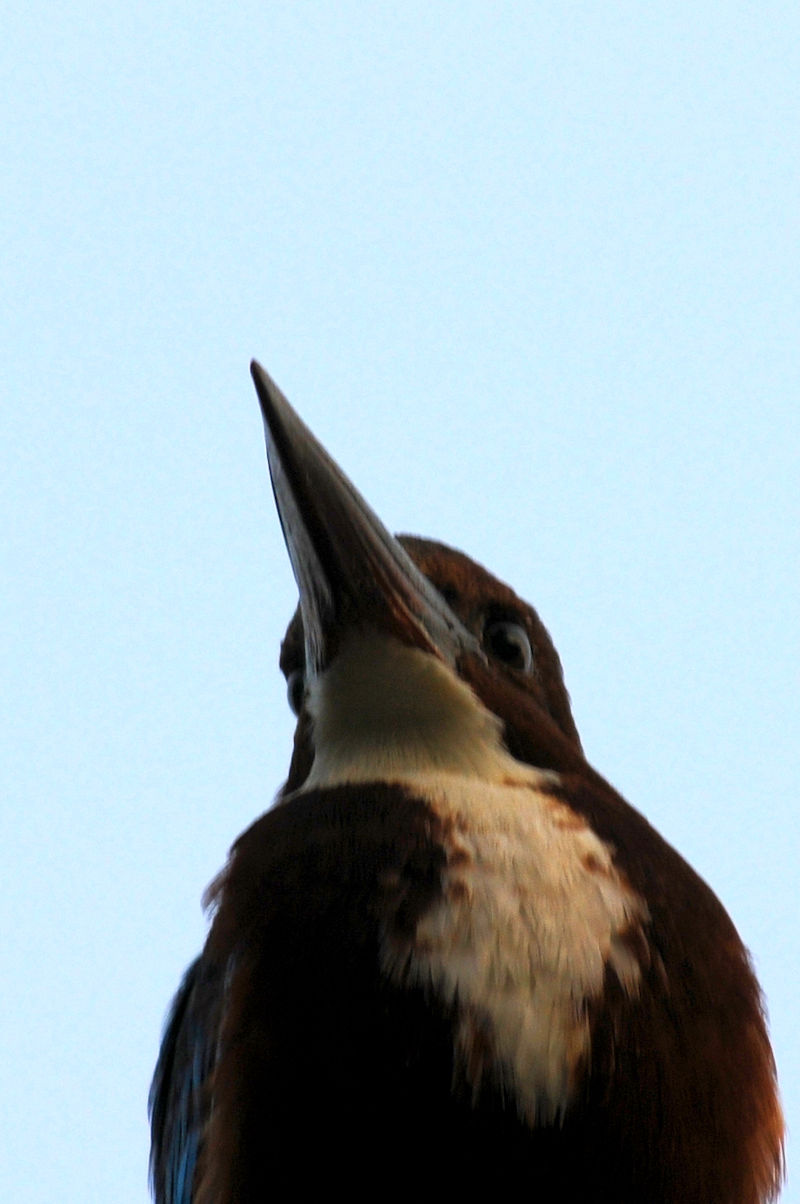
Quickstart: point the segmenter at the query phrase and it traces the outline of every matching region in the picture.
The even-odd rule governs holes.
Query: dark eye
[[[531,645],[525,628],[518,623],[502,620],[492,620],[485,625],[483,636],[483,642],[487,651],[498,660],[524,673],[529,673],[533,667],[533,655]]]
[[[290,708],[296,716],[299,716],[303,701],[305,690],[305,673],[303,668],[297,668],[289,673],[287,680],[287,696]]]

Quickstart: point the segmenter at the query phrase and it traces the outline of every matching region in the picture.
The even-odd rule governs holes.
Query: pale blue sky
[[[752,950],[767,996],[790,1125],[800,1126],[798,1014],[798,603],[800,399],[800,10],[795,3],[252,3],[29,3],[3,11],[0,211],[3,316],[0,331],[3,711],[0,751],[3,965],[0,1196],[11,1201],[146,1201],[146,1095],[166,1005],[205,931],[199,899],[237,833],[269,803],[288,766],[292,725],[275,657],[296,594],[268,487],[260,419],[247,365],[257,355],[391,528],[437,536],[474,554],[536,605],[558,644],[589,759],[681,849],[720,894]]]

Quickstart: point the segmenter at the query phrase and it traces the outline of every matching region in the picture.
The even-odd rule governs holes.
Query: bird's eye
[[[483,636],[483,642],[486,649],[496,659],[513,668],[525,673],[531,672],[533,665],[533,653],[527,632],[521,624],[505,620],[492,620],[485,625]]]
[[[302,707],[303,699],[305,691],[305,672],[303,668],[296,668],[290,672],[287,678],[287,696],[290,708],[295,715],[298,716]]]

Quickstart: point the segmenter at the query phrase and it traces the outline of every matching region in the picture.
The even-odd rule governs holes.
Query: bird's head
[[[280,660],[291,706],[298,718],[294,755],[285,793],[298,788],[313,775],[367,776],[366,760],[375,767],[384,749],[383,776],[401,761],[406,773],[416,760],[447,771],[495,741],[517,760],[544,769],[566,770],[584,762],[558,655],[538,613],[505,585],[465,555],[442,544],[411,536],[393,537],[258,364],[251,367],[264,418],[270,474],[283,531],[301,599],[283,642]]]

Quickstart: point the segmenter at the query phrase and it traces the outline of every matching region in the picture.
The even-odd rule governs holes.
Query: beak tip
[[[286,422],[288,414],[291,410],[288,403],[275,383],[258,361],[253,358],[250,365],[251,374],[258,398],[264,424],[268,447],[275,439],[276,426]]]
[[[279,415],[285,423],[289,418],[293,418],[296,424],[301,425],[293,409],[285,396],[273,379],[257,360],[253,359],[250,364],[250,371],[264,416],[269,420],[274,415]]]

